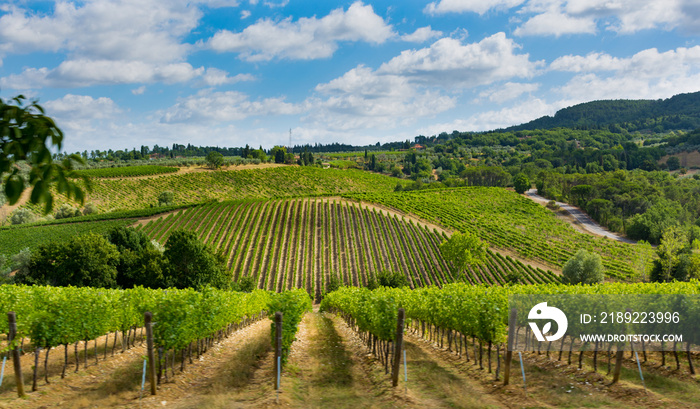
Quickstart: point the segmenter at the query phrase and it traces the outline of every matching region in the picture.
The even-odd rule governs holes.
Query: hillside
[[[443,235],[425,225],[382,211],[345,200],[311,199],[292,199],[267,201],[244,201],[207,205],[181,211],[138,225],[151,238],[164,243],[173,229],[180,228],[196,231],[200,238],[224,254],[235,280],[244,276],[254,277],[259,288],[278,291],[295,288],[304,288],[318,299],[324,291],[332,273],[337,274],[345,285],[365,286],[369,278],[382,271],[403,271],[411,288],[434,285],[441,286],[451,281],[448,263],[443,258],[438,248],[443,239]],[[507,275],[513,272],[519,273],[523,282],[537,283],[559,281],[553,274],[489,251],[485,264],[471,268],[458,280],[473,284],[505,284]]]
[[[588,102],[561,109],[553,116],[544,116],[524,124],[506,128],[505,131],[511,131],[558,128],[563,127],[585,129],[612,128],[617,125],[621,128],[631,131],[648,129],[658,131],[663,131],[681,129],[694,129],[700,127],[700,91],[695,93],[681,94],[662,100],[605,100]]]

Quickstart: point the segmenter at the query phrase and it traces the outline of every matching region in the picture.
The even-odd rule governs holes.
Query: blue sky
[[[400,140],[443,132],[487,130],[522,123],[577,103],[600,99],[664,99],[679,93],[700,91],[700,0],[475,0],[318,2],[286,0],[163,0],[18,1],[0,2],[0,96],[4,99],[21,93],[38,100],[66,133],[66,151],[116,149],[177,143],[228,146],[288,144],[290,128],[294,144],[336,142],[362,144]]]

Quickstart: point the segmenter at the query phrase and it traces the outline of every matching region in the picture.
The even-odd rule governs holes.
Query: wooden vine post
[[[504,382],[504,386],[509,385],[510,371],[512,359],[515,334],[515,330],[517,314],[517,310],[514,308],[510,310],[508,335],[506,356],[505,361]]]
[[[157,393],[156,370],[154,348],[154,344],[152,316],[152,312],[145,312],[144,319],[147,341],[147,359],[148,357],[147,375],[150,386],[151,395],[156,395]]]
[[[276,332],[275,337],[275,344],[274,367],[275,369],[274,374],[275,390],[279,390],[280,386],[279,381],[281,375],[280,371],[281,371],[282,342],[282,313],[278,311],[275,314],[275,328]]]
[[[19,347],[15,345],[12,349],[11,352],[13,363],[17,388],[18,397],[22,398],[25,397],[24,385],[20,357],[20,352]],[[15,312],[8,312],[8,322],[9,326],[8,341],[9,345],[15,340],[17,333],[16,315]]]
[[[403,338],[405,315],[405,310],[402,308],[398,308],[398,314],[397,327],[395,340],[394,351],[394,357],[392,369],[392,386],[395,387],[398,385],[398,381],[400,369],[401,357],[402,352],[403,348]]]

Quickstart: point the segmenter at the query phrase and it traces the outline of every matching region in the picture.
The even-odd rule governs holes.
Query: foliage
[[[387,271],[384,270],[377,273],[376,276],[373,276],[368,279],[367,288],[371,290],[380,287],[384,287],[399,288],[408,286],[408,281],[405,275],[401,272]]]
[[[82,169],[75,171],[75,174],[80,176],[94,178],[123,178],[143,176],[149,176],[177,172],[180,168],[167,166],[151,165],[143,165],[139,166],[134,166],[112,167],[88,169]]]
[[[257,284],[253,278],[249,276],[245,276],[247,277],[240,277],[236,284],[238,285],[239,289],[239,291],[244,292],[251,292],[256,289],[257,285]]]
[[[680,159],[676,156],[672,156],[667,160],[666,164],[668,167],[669,171],[674,171],[680,169]]]
[[[271,325],[271,340],[273,347],[275,344],[276,330],[274,318],[276,312],[282,312],[282,363],[284,364],[288,357],[290,347],[295,339],[295,335],[299,324],[305,312],[310,311],[312,307],[312,301],[307,292],[302,289],[296,289],[270,295],[269,302],[267,308],[268,315],[273,321]]]
[[[85,286],[109,288],[115,288],[117,284],[117,265],[119,261],[119,253],[116,247],[103,236],[95,233],[88,233],[73,237],[65,242],[55,242],[40,246],[32,253],[26,274],[21,272],[16,275],[16,281],[20,283],[59,286],[73,286],[80,287]]]
[[[472,264],[478,264],[482,262],[486,255],[487,245],[480,240],[477,236],[469,233],[462,233],[456,232],[450,238],[444,241],[440,246],[440,251],[444,258],[452,264],[452,274],[453,278],[458,277],[460,273]]]
[[[81,215],[81,211],[67,204],[63,204],[59,208],[54,215],[55,219],[62,219],[76,217]]]
[[[72,237],[90,232],[101,234],[117,226],[124,226],[133,223],[133,220],[125,219],[119,219],[115,220],[97,221],[89,223],[65,223],[57,225],[37,226],[32,227],[12,226],[14,228],[4,229],[0,229],[0,254],[11,256],[26,248],[32,251],[40,246],[55,242],[64,242]]]
[[[167,268],[166,261],[162,251],[154,245],[144,233],[128,227],[116,227],[105,234],[109,241],[116,246],[120,253],[117,279],[118,285],[122,288],[131,288],[137,286],[142,286],[148,288],[157,288],[166,287],[165,277],[163,271]]]
[[[657,265],[652,273],[652,281],[668,282],[675,278],[684,279],[684,277],[674,277],[674,272],[678,266],[681,260],[681,253],[690,249],[686,232],[678,226],[668,226],[664,231],[657,250],[658,256]]]
[[[99,213],[99,209],[97,207],[94,203],[87,203],[84,208],[81,215],[86,216],[91,215]]]
[[[30,201],[35,204],[43,203],[45,213],[50,212],[53,207],[53,194],[50,187],[56,186],[58,193],[66,195],[68,199],[75,199],[82,203],[84,199],[84,191],[69,177],[75,177],[73,166],[73,162],[84,163],[79,155],[71,155],[58,164],[53,161],[51,155],[51,148],[60,151],[63,146],[63,134],[50,117],[44,115],[44,109],[34,101],[24,106],[24,95],[19,95],[7,103],[0,98],[0,184],[4,185],[4,193],[7,197],[10,205],[17,203],[22,193],[27,186],[16,165],[20,161],[26,161],[32,167],[28,177],[29,185],[33,186]]]
[[[171,191],[165,191],[161,193],[160,193],[158,197],[158,202],[159,206],[168,206],[173,204],[174,202],[175,194]]]
[[[206,161],[209,167],[213,169],[217,169],[221,167],[224,163],[224,159],[222,154],[216,151],[213,151],[208,153],[206,157]]]
[[[216,288],[228,288],[231,278],[231,272],[226,269],[222,262],[210,247],[198,239],[196,233],[185,230],[175,230],[170,234],[164,255],[168,262],[168,266],[165,274],[165,282],[168,287],[201,289],[207,286],[212,286]]]
[[[604,277],[604,271],[600,255],[591,253],[581,248],[564,266],[562,272],[563,282],[567,284],[590,284],[603,282]]]
[[[36,218],[35,214],[29,209],[23,208],[19,208],[14,211],[10,219],[12,225],[18,225],[23,224],[32,223]]]
[[[521,173],[517,176],[515,178],[513,182],[515,191],[520,194],[522,194],[529,189],[530,189],[530,182],[527,176],[527,175]]]

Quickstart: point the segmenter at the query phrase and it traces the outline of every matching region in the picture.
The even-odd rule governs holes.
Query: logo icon
[[[528,317],[529,320],[540,320],[544,319],[548,320],[552,320],[557,323],[557,332],[553,335],[545,337],[542,335],[549,332],[551,328],[551,321],[546,323],[541,331],[535,322],[528,322],[537,340],[541,342],[548,341],[554,341],[558,340],[564,336],[568,327],[568,321],[566,315],[559,309],[555,307],[549,307],[546,302],[535,305],[530,311]]]

